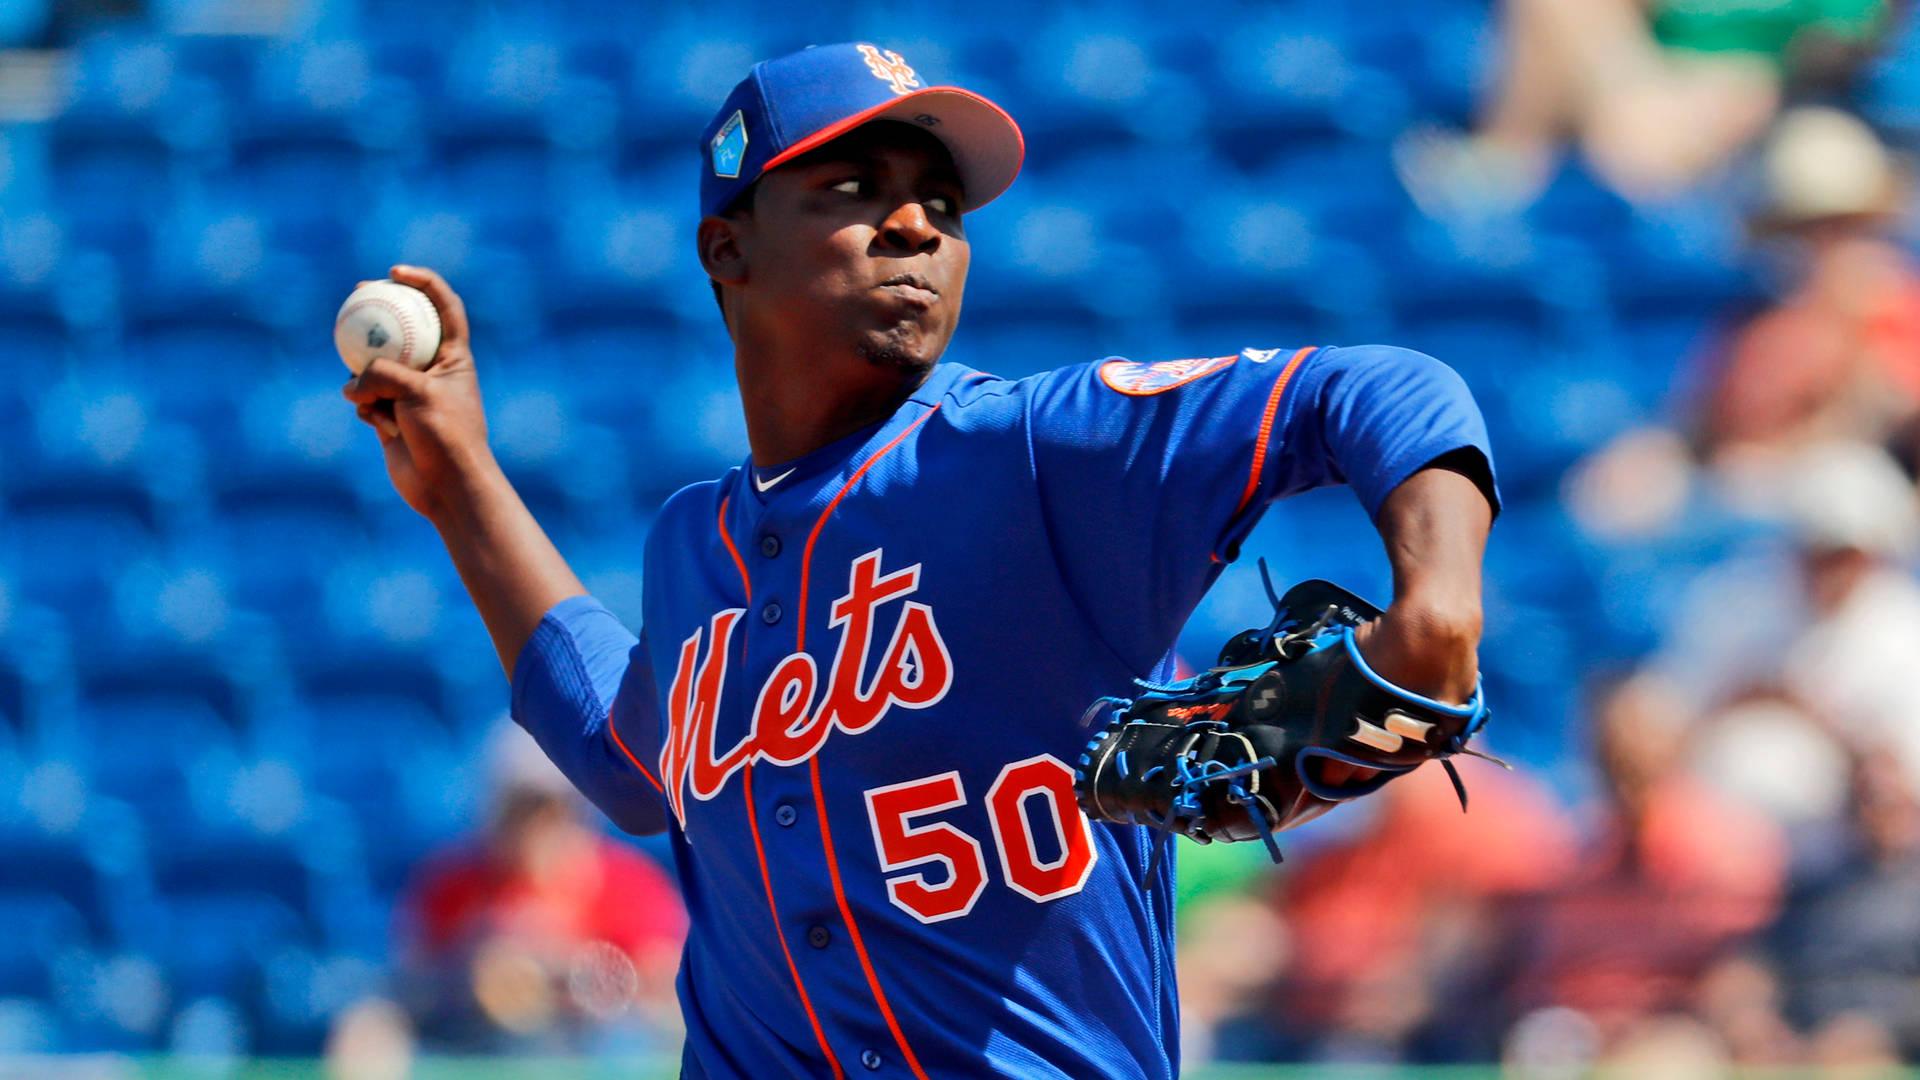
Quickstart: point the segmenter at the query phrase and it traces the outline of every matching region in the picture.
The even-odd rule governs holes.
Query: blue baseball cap
[[[968,210],[983,205],[1005,191],[1019,171],[1024,155],[1024,138],[1010,115],[985,98],[955,86],[931,85],[899,54],[865,42],[818,46],[756,64],[734,90],[702,134],[701,214],[718,214],[765,172],[869,121],[888,117],[921,126],[946,144],[964,187]]]

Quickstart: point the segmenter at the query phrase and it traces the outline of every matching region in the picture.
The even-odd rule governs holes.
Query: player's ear
[[[703,269],[714,282],[738,286],[747,281],[747,262],[741,235],[746,220],[733,216],[707,216],[701,220],[697,232],[697,249]]]

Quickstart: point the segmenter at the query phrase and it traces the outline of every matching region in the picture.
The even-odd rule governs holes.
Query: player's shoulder
[[[683,487],[668,497],[661,505],[655,516],[647,538],[647,549],[650,553],[658,544],[679,542],[692,530],[710,530],[726,493],[733,489],[741,466],[734,466],[718,479],[701,481]]]
[[[1328,346],[1319,350],[1317,358],[1329,363],[1336,362],[1354,366],[1379,365],[1409,365],[1418,366],[1440,362],[1433,355],[1405,346],[1380,343]]]
[[[1446,360],[1410,347],[1386,344],[1361,344],[1318,349],[1312,359],[1313,370],[1306,381],[1316,385],[1333,385],[1342,381],[1368,393],[1417,393],[1461,383],[1460,376]]]

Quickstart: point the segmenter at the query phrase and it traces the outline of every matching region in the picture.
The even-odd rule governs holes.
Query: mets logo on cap
[[[889,83],[892,90],[896,95],[905,95],[920,85],[917,75],[899,54],[891,50],[883,52],[871,44],[862,43],[857,46],[868,68],[876,78]]]
[[[1222,357],[1180,359],[1148,363],[1120,360],[1109,361],[1100,367],[1099,376],[1111,389],[1133,396],[1153,395],[1194,381],[1229,367],[1239,358],[1236,354]]]

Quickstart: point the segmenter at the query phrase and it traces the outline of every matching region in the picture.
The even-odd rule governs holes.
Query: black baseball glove
[[[1260,569],[1276,614],[1270,625],[1237,634],[1223,649],[1217,666],[1193,678],[1167,685],[1140,684],[1145,692],[1134,698],[1102,698],[1087,711],[1087,724],[1108,721],[1080,757],[1075,786],[1080,805],[1094,821],[1153,826],[1162,831],[1147,872],[1150,876],[1168,838],[1177,831],[1202,842],[1262,839],[1277,862],[1281,855],[1273,834],[1318,816],[1337,804],[1366,795],[1430,759],[1442,760],[1465,810],[1466,792],[1449,758],[1462,752],[1498,761],[1467,747],[1489,715],[1479,688],[1463,707],[1442,703],[1396,686],[1370,670],[1354,643],[1354,628],[1380,615],[1379,609],[1328,581],[1306,580],[1276,598],[1263,561]],[[1375,771],[1368,778],[1335,785],[1324,782],[1322,768],[1330,761]]]

